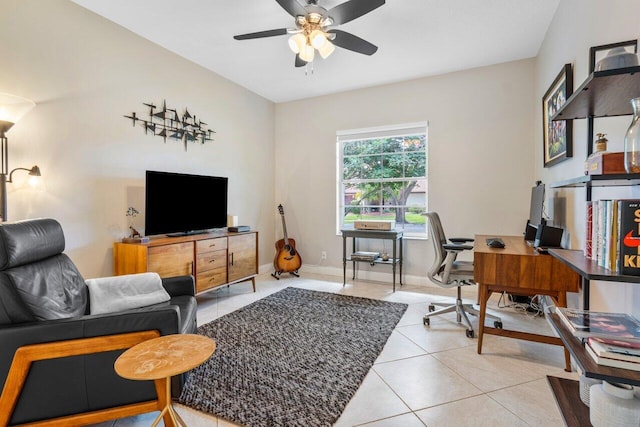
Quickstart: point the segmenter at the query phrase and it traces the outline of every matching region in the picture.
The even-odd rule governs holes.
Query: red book
[[[592,259],[592,239],[593,217],[593,205],[592,201],[588,201],[586,209],[586,230],[585,249],[584,254],[587,259]]]

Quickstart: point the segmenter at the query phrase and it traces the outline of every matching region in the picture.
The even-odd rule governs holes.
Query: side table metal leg
[[[353,275],[352,280],[355,280],[356,278],[356,261],[352,262],[352,267]],[[356,237],[353,237],[352,240],[352,245],[353,249],[352,251],[353,253],[357,252]]]
[[[346,267],[347,263],[346,258],[346,238],[343,234],[343,286],[347,285],[346,284]]]
[[[397,240],[394,239],[393,242],[392,266],[393,286],[393,292],[395,292],[396,278],[396,264],[397,260],[396,255],[396,244]]]
[[[402,236],[399,240],[400,245],[399,248],[399,274],[400,286],[403,286],[402,278],[403,268],[403,240]]]

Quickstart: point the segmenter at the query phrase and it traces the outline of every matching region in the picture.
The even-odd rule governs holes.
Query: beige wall
[[[125,234],[127,228],[126,209],[132,204],[140,209],[144,207],[144,174],[147,169],[212,175],[229,177],[229,212],[239,217],[240,222],[260,231],[260,264],[269,264],[272,255],[274,206],[274,104],[173,54],[66,0],[3,0],[0,20],[0,56],[2,60],[0,75],[0,91],[33,99],[38,105],[8,132],[10,151],[9,168],[40,166],[44,185],[39,191],[24,187],[26,174],[14,175],[16,183],[8,185],[8,218],[14,220],[35,217],[54,217],[62,223],[67,239],[67,252],[87,278],[112,273],[112,243]],[[145,135],[141,127],[134,128],[122,115],[146,111],[141,102],[160,103],[164,100],[181,111],[187,107],[217,132],[213,143],[189,145],[186,153],[181,143]],[[178,208],[195,209],[216,202],[204,198],[193,205]],[[136,225],[143,227],[143,220],[139,217]]]
[[[341,275],[341,238],[335,234],[336,186],[336,131],[422,121],[429,121],[429,208],[440,212],[449,235],[521,233],[528,210],[529,190],[536,178],[547,183],[580,175],[586,152],[586,121],[575,121],[574,158],[548,169],[542,168],[540,101],[543,93],[565,62],[573,63],[576,86],[586,77],[589,46],[636,38],[640,3],[634,1],[562,0],[538,58],[276,105],[117,26],[66,0],[2,0],[3,13],[0,18],[1,91],[31,98],[39,105],[10,130],[10,168],[41,166],[44,185],[36,191],[25,186],[25,174],[15,175],[15,184],[9,184],[9,220],[50,216],[62,222],[67,238],[67,251],[87,278],[111,273],[111,244],[127,232],[126,207],[142,204],[145,169],[154,169],[227,176],[230,180],[229,211],[260,232],[260,264],[267,267],[273,255],[273,243],[282,233],[275,205],[284,204],[290,236],[296,238],[307,269]],[[144,111],[141,102],[160,102],[164,99],[179,109],[187,107],[205,120],[217,132],[215,143],[189,146],[187,153],[179,143],[144,135],[141,128],[133,128],[121,115]],[[570,247],[582,248],[584,221],[584,189],[549,191],[567,210],[554,212],[552,199],[548,201],[547,214],[567,228]],[[594,308],[634,311],[640,296],[636,286],[607,283],[593,286]],[[422,240],[407,241],[407,282],[423,283],[431,257],[430,242]],[[622,150],[622,139],[630,118],[596,120],[596,131],[608,132],[612,152]],[[636,188],[602,190],[594,197],[640,197]],[[368,276],[388,281],[388,270],[377,266]],[[321,250],[329,253],[326,262],[320,259]]]
[[[588,75],[589,47],[635,39],[640,35],[639,17],[640,13],[640,2],[633,0],[562,0],[551,24],[536,62],[536,110],[540,109],[542,96],[565,63],[573,64],[574,88],[578,88]],[[568,179],[582,175],[584,162],[587,156],[587,147],[594,141],[587,141],[587,120],[574,120],[574,157],[549,168],[542,168],[542,152],[538,148],[542,141],[541,114],[537,114],[533,144],[536,170],[536,175],[546,183]],[[548,191],[548,213],[558,223],[566,227],[569,237],[568,247],[575,249],[584,249],[585,207],[586,193],[584,188]],[[620,311],[640,315],[640,286],[610,282],[591,282],[591,310]],[[609,140],[608,151],[623,151],[623,138],[632,117],[628,116],[619,118],[604,118],[595,120],[593,133],[604,132]],[[593,199],[608,198],[640,198],[640,189],[636,187],[593,189]],[[553,205],[563,207],[554,213]],[[578,298],[572,301],[577,304]]]
[[[425,121],[429,122],[428,166],[429,170],[429,208],[440,213],[448,236],[472,236],[476,234],[521,234],[528,214],[530,190],[534,183],[531,143],[536,110],[533,100],[534,60],[525,60],[450,74],[276,105],[276,203],[284,203],[289,235],[295,238],[306,266],[320,271],[342,275],[342,240],[336,233],[336,131]],[[426,283],[426,272],[432,261],[431,242],[424,240],[411,240],[406,243],[406,278],[408,283]],[[377,265],[371,274],[359,276],[388,280],[389,269]],[[327,251],[327,261],[321,260],[321,251]],[[371,249],[382,250],[381,241]],[[281,236],[280,225],[276,223],[276,233]]]

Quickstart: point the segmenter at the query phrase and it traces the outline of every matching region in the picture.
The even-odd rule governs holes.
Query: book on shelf
[[[588,337],[587,343],[597,356],[612,359],[623,360],[636,363],[640,363],[640,343],[623,341],[612,339],[607,339],[595,337]]]
[[[595,262],[598,266],[616,273],[627,275],[640,275],[640,199],[619,199],[613,200],[603,199],[588,202],[586,213],[585,244],[584,255]]]
[[[593,226],[593,202],[588,200],[586,208],[586,234],[584,256],[587,258],[592,259],[592,244],[593,240],[592,236]]]
[[[590,337],[595,337],[640,343],[640,322],[634,317],[625,313],[596,312],[592,311],[560,307],[556,307],[556,312],[574,336],[586,339]]]
[[[350,255],[351,260],[360,261],[374,261],[380,256],[379,252],[358,251],[353,253]]]
[[[596,354],[592,347],[587,344],[586,343],[585,348],[587,352],[597,364],[611,367],[627,369],[636,371],[640,371],[640,363],[628,361],[617,359],[613,359],[605,357],[599,356]]]
[[[620,213],[619,224],[619,273],[627,275],[640,275],[640,200],[620,200],[618,209]]]

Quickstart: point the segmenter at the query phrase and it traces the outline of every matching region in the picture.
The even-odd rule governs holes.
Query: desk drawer
[[[534,255],[526,256],[515,254],[506,254],[475,252],[474,257],[474,277],[476,282],[489,285],[500,285],[512,288],[524,288],[532,290],[545,290],[577,292],[579,288],[579,276],[571,269],[549,255]]]

